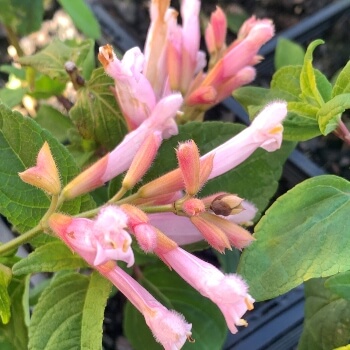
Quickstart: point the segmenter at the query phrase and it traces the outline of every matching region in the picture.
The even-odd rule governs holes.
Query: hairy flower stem
[[[37,236],[43,233],[42,232],[48,228],[48,219],[52,213],[56,212],[58,200],[58,195],[52,197],[51,202],[49,208],[40,221],[35,227],[26,232],[10,241],[1,245],[0,246],[0,255],[4,254],[7,252],[17,248],[21,245],[26,243]]]

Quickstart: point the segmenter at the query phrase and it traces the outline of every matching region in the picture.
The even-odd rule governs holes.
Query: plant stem
[[[37,236],[42,233],[42,228],[40,222],[39,224],[30,230],[23,234],[4,244],[0,245],[0,256],[5,253],[19,247],[21,245],[36,237]]]
[[[20,47],[18,38],[16,34],[12,29],[10,26],[5,26],[5,28],[7,36],[9,43],[15,47],[18,56],[23,56],[24,54],[24,53],[21,47]]]
[[[49,217],[57,208],[58,199],[58,195],[52,196],[50,205],[47,211],[42,218],[38,224],[33,228],[19,236],[8,242],[0,245],[0,255],[18,247],[23,244],[26,243],[37,236],[41,234],[43,230],[47,229],[48,227],[47,221]]]

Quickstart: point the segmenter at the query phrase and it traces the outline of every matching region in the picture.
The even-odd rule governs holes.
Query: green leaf
[[[192,323],[192,336],[196,341],[193,343],[186,343],[182,349],[205,350],[221,349],[225,340],[227,332],[227,327],[219,309],[208,299],[203,297],[195,290],[184,282],[176,273],[171,271],[166,266],[158,264],[149,268],[144,271],[144,282],[151,288],[150,292],[167,307],[175,310],[183,314],[187,322]],[[128,302],[125,309],[124,324],[125,333],[135,350],[147,350],[163,349],[160,345],[156,343],[142,315]]]
[[[12,350],[27,349],[28,345],[28,332],[26,322],[29,313],[28,306],[28,298],[29,280],[28,276],[24,276],[21,278],[13,278],[8,288],[11,301],[11,319],[6,325],[0,324],[0,349],[5,350]]]
[[[296,101],[300,100],[300,96],[302,92],[300,85],[300,75],[302,71],[302,66],[287,66],[279,69],[273,76],[271,83],[271,89],[278,91],[282,91],[287,94],[285,99],[288,101]]]
[[[225,251],[225,254],[220,254],[219,252],[215,251],[214,252],[216,256],[220,263],[220,265],[225,273],[234,273],[236,272],[240,257],[241,252],[237,249],[234,249],[230,251],[229,250]]]
[[[29,328],[30,341],[29,342],[29,350],[55,350],[78,349],[90,350],[91,349],[101,349],[102,345],[102,329],[103,313],[107,298],[110,291],[110,283],[105,281],[98,273],[94,273],[89,277],[84,276],[77,273],[69,273],[56,276],[50,285],[42,294],[34,310]]]
[[[350,93],[344,93],[346,94],[341,94],[334,97],[320,108],[317,115],[319,126],[321,131],[324,136],[328,134],[336,129],[339,123],[342,113],[346,110],[350,108]]]
[[[283,147],[277,151],[269,153],[261,149],[256,150],[247,160],[232,170],[214,179],[210,180],[200,192],[201,197],[220,191],[225,191],[236,194],[254,203],[258,208],[260,212],[266,207],[278,186],[278,181],[281,175],[284,162],[294,147],[293,143],[285,143]],[[159,169],[165,172],[173,169],[177,167],[177,163],[174,148],[178,146],[178,142],[193,139],[199,148],[202,155],[203,155],[232,137],[245,128],[240,124],[216,122],[205,122],[203,123],[193,122],[180,127],[179,134],[164,142],[161,147],[160,152],[152,168],[144,178],[144,183],[160,175]]]
[[[350,271],[348,271],[332,276],[325,281],[325,287],[329,289],[332,293],[336,294],[340,297],[350,301]]]
[[[27,93],[28,89],[26,88],[18,88],[14,89],[6,88],[7,87],[0,89],[0,103],[2,103],[6,105],[10,108],[12,108],[20,104],[21,103],[24,96]]]
[[[39,125],[32,119],[27,117],[23,117],[20,113],[12,111],[3,105],[0,105],[0,162],[1,166],[0,177],[0,211],[16,228],[20,232],[24,232],[34,227],[39,221],[47,210],[50,202],[49,197],[42,191],[21,181],[18,174],[28,168],[35,165],[37,154],[46,140],[49,145],[61,175],[61,182],[65,185],[71,179],[78,174],[78,169],[72,157],[63,145],[62,145],[46,131],[41,129]],[[65,203],[61,210],[70,214],[77,214],[80,210],[82,201],[86,201],[89,196],[85,198],[78,198]]]
[[[0,314],[1,320],[3,324],[7,324],[9,322],[10,316],[10,308],[11,302],[10,297],[8,293],[8,287],[12,277],[12,273],[10,268],[4,265],[0,264]]]
[[[41,127],[49,131],[58,141],[63,142],[68,139],[68,130],[74,127],[69,117],[66,116],[56,109],[51,106],[43,104],[39,108],[35,120]]]
[[[333,349],[336,347],[347,345],[349,343],[350,331],[350,302],[340,298],[332,293],[324,287],[324,280],[320,279],[315,279],[305,283],[305,293],[306,297],[305,310],[305,317],[303,331],[299,343],[298,350],[307,350],[311,349],[326,350]]]
[[[250,288],[250,292],[256,300],[264,300],[273,298],[290,290],[310,278],[330,276],[350,269],[349,255],[347,249],[349,242],[348,228],[350,224],[350,218],[348,214],[350,207],[350,185],[348,181],[332,175],[324,175],[307,180],[296,186],[278,199],[267,211],[255,228],[255,241],[243,251],[239,265],[238,271],[246,280]]]
[[[40,75],[35,81],[33,91],[28,92],[28,94],[37,99],[47,99],[52,96],[61,95],[64,90],[66,86],[66,84],[65,83],[55,79],[53,79],[46,75]]]
[[[312,65],[313,57],[313,53],[316,47],[324,43],[324,41],[320,39],[312,42],[308,47],[305,56],[300,76],[300,85],[302,93],[303,98],[305,98],[309,103],[321,106],[323,105],[324,101],[317,87],[315,74],[314,69]]]
[[[93,40],[86,40],[79,43],[72,43],[62,42],[55,38],[48,46],[39,52],[31,56],[20,57],[18,60],[22,65],[28,65],[34,68],[38,71],[50,77],[50,78],[65,82],[69,81],[69,77],[65,69],[65,64],[68,60],[73,62],[81,71],[92,47],[94,45]]]
[[[126,132],[125,123],[116,101],[115,97],[110,88],[114,84],[112,79],[105,74],[104,69],[101,67],[93,71],[91,78],[83,88],[79,89],[77,101],[73,108],[70,111],[71,118],[81,134],[86,139],[92,139],[109,150],[113,149],[122,139]]]
[[[302,65],[304,59],[305,51],[302,46],[288,39],[282,37],[278,39],[275,51],[274,61],[276,70],[277,70],[284,66],[293,65]]]
[[[63,9],[67,12],[72,19],[76,27],[85,35],[93,39],[99,39],[101,36],[101,31],[100,26],[93,13],[87,5],[83,0],[73,0],[75,1],[67,0],[58,0]]]
[[[0,0],[0,19],[5,25],[10,27],[17,35],[23,36],[40,29],[43,18],[44,11],[43,4],[43,0]]]
[[[0,67],[0,71],[6,73],[10,75],[12,75],[21,80],[25,80],[26,78],[26,73],[25,69],[21,68],[18,68],[12,65],[1,65]]]
[[[334,97],[338,95],[346,93],[350,93],[350,82],[349,78],[350,72],[350,62],[349,60],[345,67],[341,70],[335,82],[332,92],[332,97]]]
[[[62,270],[75,269],[88,266],[78,255],[73,253],[65,244],[58,240],[55,240],[39,247],[25,258],[14,265],[12,270],[15,275],[28,274],[40,272],[54,272]]]

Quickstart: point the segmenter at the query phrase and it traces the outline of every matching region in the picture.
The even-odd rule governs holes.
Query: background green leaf
[[[325,287],[329,289],[332,293],[336,294],[342,298],[346,299],[346,300],[350,301],[350,271],[345,271],[347,272],[340,273],[336,275],[332,276],[325,281]]]
[[[53,79],[57,79],[61,81],[66,82],[70,80],[65,68],[65,64],[68,60],[74,62],[77,67],[85,77],[83,68],[86,60],[89,59],[89,54],[94,44],[93,40],[86,40],[79,43],[67,42],[63,42],[55,38],[47,47],[35,54],[30,56],[25,56],[18,59],[18,62],[24,65],[28,65],[34,68],[38,71],[48,76]]]
[[[350,93],[350,82],[349,78],[350,72],[350,61],[348,61],[348,62],[338,75],[333,88],[332,93],[332,97],[334,97],[340,94],[349,93]]]
[[[175,273],[162,264],[159,263],[144,270],[144,282],[150,291],[164,306],[182,313],[185,317],[187,322],[192,323],[192,336],[196,341],[193,343],[186,343],[183,348],[185,350],[221,350],[227,334],[227,327],[223,317],[217,307],[208,299],[201,296],[198,292],[188,285]],[[135,350],[148,350],[163,349],[160,345],[156,343],[142,315],[128,302],[125,309],[124,326],[125,333]]]
[[[255,228],[255,241],[243,251],[237,272],[246,279],[253,297],[258,300],[270,299],[286,292],[310,278],[330,276],[350,269],[350,263],[348,251],[349,241],[348,228],[350,224],[350,218],[348,214],[350,207],[350,185],[348,181],[332,175],[324,175],[307,180],[295,187],[277,200],[267,211]]]
[[[87,5],[83,0],[73,0],[75,1],[67,0],[57,0],[63,8],[69,15],[72,19],[76,27],[84,34],[88,37],[94,39],[99,39],[101,35],[101,31],[100,26],[93,13]]]
[[[336,295],[332,294],[328,289],[324,287],[324,279],[314,279],[305,283],[305,294],[306,298],[305,309],[305,317],[303,331],[299,343],[298,350],[307,350],[311,349],[326,350],[333,349],[340,346],[348,344],[350,335],[350,302],[340,298]]]
[[[304,59],[305,51],[302,46],[288,39],[282,37],[278,39],[275,51],[274,61],[275,65],[275,69],[277,70],[284,66],[293,65],[302,65]]]
[[[43,18],[44,11],[43,4],[43,0],[0,0],[0,21],[13,30],[16,34],[21,36],[26,35],[30,33],[40,29]]]
[[[101,349],[102,345],[102,328],[103,314],[107,298],[110,291],[110,283],[105,281],[98,273],[94,273],[89,277],[81,275],[77,273],[68,273],[58,275],[53,280],[49,287],[47,287],[41,295],[37,304],[34,309],[29,329],[30,340],[29,343],[29,350],[55,350],[78,349],[90,350],[93,349]]]
[[[281,175],[283,164],[294,147],[294,143],[285,143],[283,147],[277,151],[269,153],[264,150],[259,149],[244,162],[232,170],[214,179],[210,180],[200,192],[200,196],[205,196],[220,191],[226,191],[237,194],[242,197],[254,203],[258,208],[260,212],[264,210],[277,189],[278,185],[278,181]],[[173,169],[178,166],[174,149],[177,147],[179,141],[183,141],[193,139],[199,148],[202,155],[203,155],[232,137],[245,128],[239,124],[216,122],[206,122],[202,123],[192,122],[180,127],[179,134],[163,142],[160,152],[151,169],[144,178],[144,183],[159,176],[159,169],[165,172]]]
[[[26,321],[29,312],[28,307],[28,300],[29,278],[27,275],[20,278],[16,277],[12,279],[8,289],[11,301],[11,317],[9,323],[5,325],[0,323],[0,349],[5,350],[12,350],[27,349],[28,345],[28,331]]]
[[[61,176],[61,180],[64,185],[78,173],[78,169],[72,157],[66,149],[54,138],[46,131],[42,129],[33,119],[27,117],[23,117],[20,113],[12,111],[3,105],[0,105],[0,162],[2,166],[2,170],[0,176],[0,211],[16,228],[21,233],[35,226],[42,217],[48,208],[50,200],[48,196],[42,191],[32,186],[21,181],[18,174],[27,168],[35,165],[37,155],[44,142],[48,141],[50,148],[58,167]],[[82,203],[85,203],[85,207],[93,207],[93,203],[88,195],[65,203],[61,210],[71,214],[79,213]]]
[[[86,139],[92,139],[109,150],[113,149],[123,138],[126,132],[125,122],[120,111],[113,93],[110,88],[114,85],[113,80],[105,74],[104,69],[101,67],[93,71],[91,78],[83,88],[79,89],[78,94],[77,102],[70,111],[71,118],[81,134]]]

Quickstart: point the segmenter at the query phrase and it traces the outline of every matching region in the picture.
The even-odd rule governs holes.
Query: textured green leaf
[[[67,0],[57,0],[63,8],[69,15],[72,19],[76,27],[84,34],[88,37],[95,39],[99,39],[101,35],[101,30],[99,24],[91,10],[83,0],[73,0],[75,1]]]
[[[187,322],[192,323],[192,336],[195,340],[194,343],[186,343],[182,349],[203,350],[221,350],[227,334],[227,327],[219,309],[208,299],[203,297],[195,290],[184,282],[176,273],[171,271],[163,265],[158,264],[149,268],[144,271],[144,278],[147,285],[152,287],[150,292],[167,307],[175,310],[183,314]],[[148,350],[163,349],[160,345],[156,343],[142,316],[129,302],[125,308],[124,327],[125,333],[135,350]]]
[[[336,96],[322,106],[318,112],[317,116],[320,129],[322,134],[326,135],[335,130],[339,123],[342,114],[345,110],[350,108],[350,93],[341,94]]]
[[[29,278],[25,276],[19,278],[13,277],[8,289],[11,301],[11,319],[6,325],[0,324],[0,349],[5,350],[18,350],[27,349],[28,345],[28,332],[26,322],[29,313],[28,306],[28,300]]]
[[[14,225],[19,232],[23,232],[33,227],[37,224],[48,208],[50,202],[48,196],[40,190],[21,181],[18,174],[27,168],[35,165],[37,155],[44,142],[48,141],[51,150],[61,175],[61,180],[64,185],[78,173],[78,169],[72,157],[66,149],[46,131],[41,129],[39,125],[31,118],[23,117],[19,112],[13,112],[3,105],[0,105],[0,164],[1,168],[0,175],[0,212]],[[64,204],[62,211],[72,214],[78,213],[80,209],[82,201],[88,201],[92,204],[89,195],[85,198],[78,198]]]
[[[96,272],[89,277],[74,273],[68,273],[66,274],[57,276],[41,295],[33,313],[29,329],[30,340],[29,343],[29,350],[53,350],[82,349],[86,350],[102,348],[102,330],[103,312],[110,289],[110,283],[105,282]]]
[[[303,98],[305,98],[309,103],[321,106],[323,105],[324,101],[318,89],[316,82],[316,78],[314,69],[312,65],[313,57],[313,53],[316,47],[325,42],[320,39],[312,42],[308,47],[305,56],[300,76],[300,85],[302,93]]]
[[[261,212],[266,207],[278,186],[278,181],[282,172],[282,167],[286,159],[294,147],[293,143],[285,143],[281,150],[269,153],[260,148],[244,162],[232,170],[214,179],[210,180],[200,192],[201,197],[220,191],[226,191],[237,194],[242,197],[254,203]],[[177,146],[179,141],[183,141],[193,139],[198,146],[202,155],[203,155],[232,137],[245,128],[241,125],[232,123],[212,122],[199,123],[194,122],[181,127],[178,135],[164,142],[161,147],[160,152],[153,166],[149,172],[144,178],[144,183],[159,176],[159,169],[165,172],[173,169],[178,166],[174,150]]]
[[[56,109],[48,105],[41,105],[36,115],[35,120],[41,127],[49,131],[58,141],[62,142],[68,140],[68,130],[74,127],[74,126],[69,117],[66,116]]]
[[[93,72],[91,78],[87,83],[85,87],[81,88],[78,92],[78,98],[76,103],[70,111],[70,116],[81,134],[86,139],[92,139],[109,150],[113,149],[122,139],[126,132],[125,123],[116,101],[115,97],[110,88],[114,84],[112,79],[106,75],[102,67],[100,67]]]
[[[328,289],[324,287],[324,280],[320,279],[315,279],[307,282],[305,285],[306,305],[305,303],[305,316],[303,332],[300,339],[298,350],[308,350],[312,349],[323,350],[327,350],[348,344],[350,336],[350,302],[340,298],[336,295],[332,294]]]
[[[234,249],[230,251],[229,250],[225,251],[225,254],[222,254],[216,251],[214,251],[215,254],[217,258],[220,263],[220,265],[225,273],[234,273],[236,272],[240,257],[241,252],[237,249]]]
[[[307,180],[295,187],[277,200],[267,211],[255,228],[255,241],[243,251],[239,265],[238,271],[247,280],[251,293],[256,300],[264,300],[273,298],[290,290],[310,278],[330,276],[350,269],[350,261],[348,251],[349,241],[348,228],[350,224],[350,218],[348,214],[350,207],[350,185],[348,181],[332,175],[324,175]]]
[[[325,287],[329,289],[332,293],[336,294],[340,297],[350,301],[350,271],[348,271],[332,276],[325,281]]]
[[[273,76],[271,83],[271,88],[278,91],[280,90],[284,92],[289,95],[289,98],[286,98],[287,101],[298,101],[302,92],[300,85],[300,75],[302,70],[302,66],[287,66],[279,69]]]
[[[58,240],[55,240],[39,247],[27,257],[21,260],[13,266],[12,270],[15,275],[28,274],[40,272],[54,272],[62,270],[75,269],[82,267],[86,267],[87,265],[80,257],[79,255],[73,253],[65,244]]]
[[[350,62],[349,60],[345,67],[341,70],[335,82],[332,92],[332,97],[334,97],[338,95],[346,93],[350,93],[350,82],[349,78],[350,72]]]
[[[83,313],[82,315],[81,336],[81,345],[79,349],[84,350],[101,349],[102,339],[102,325],[104,318],[104,312],[107,300],[110,294],[112,285],[110,281],[103,277],[98,272],[94,271],[91,275],[90,280],[89,287],[86,294]]]
[[[10,268],[4,265],[0,264],[0,317],[3,324],[7,324],[9,322],[10,316],[10,307],[11,303],[9,294],[8,293],[8,287],[12,277],[12,273]]]
[[[302,65],[304,59],[305,51],[302,46],[288,39],[282,37],[278,39],[275,51],[274,61],[276,70],[277,70],[284,66],[295,65]]]
[[[3,23],[11,28],[16,34],[21,35],[26,35],[30,33],[40,29],[43,18],[44,11],[43,4],[43,0],[0,0],[0,19]]]
[[[55,38],[48,46],[39,52],[31,56],[20,57],[18,60],[21,64],[30,66],[53,79],[58,79],[65,82],[69,81],[69,77],[65,69],[65,64],[68,60],[74,62],[78,69],[82,70],[83,67],[91,48],[94,44],[93,40],[86,40],[78,44],[62,42]]]

